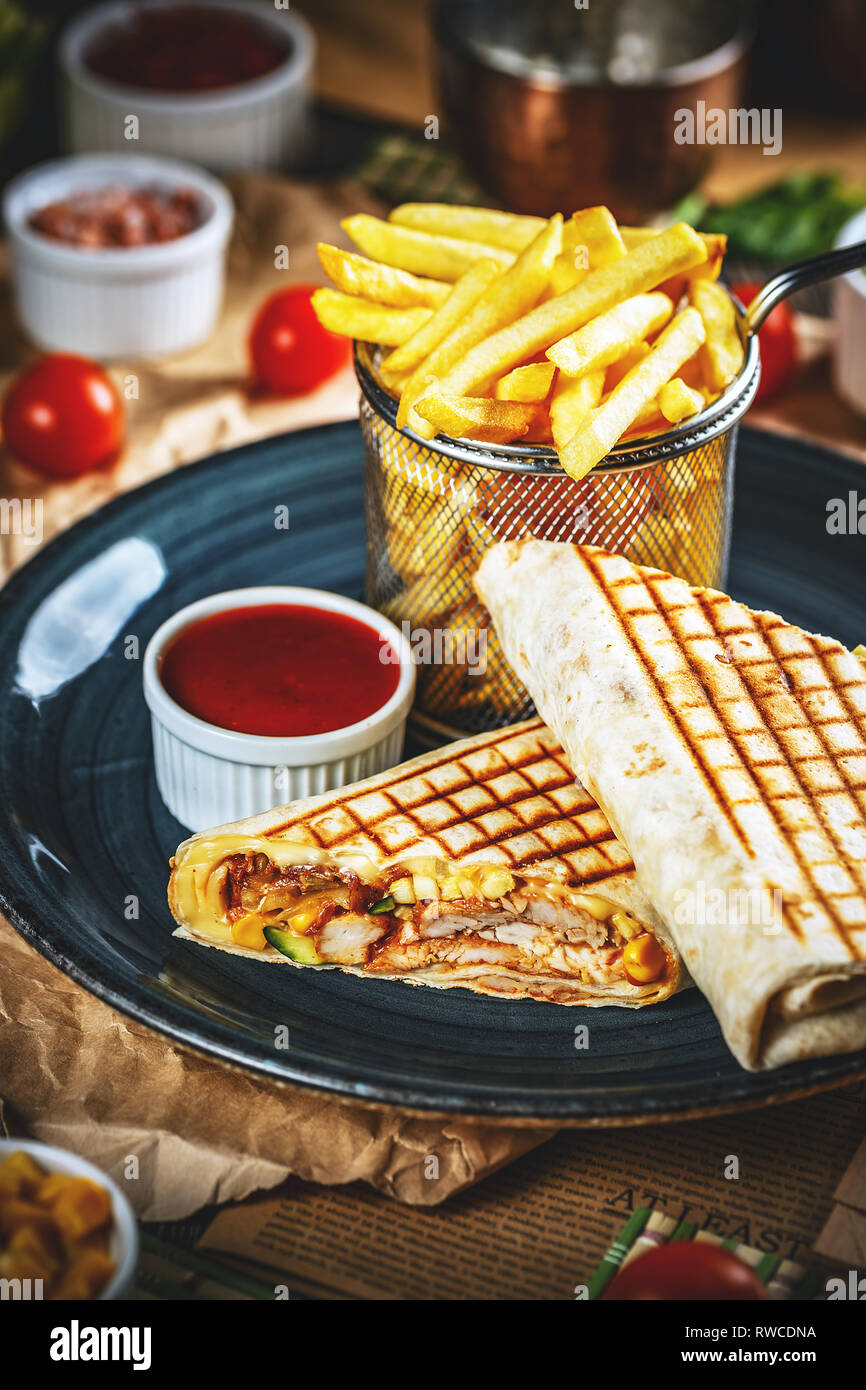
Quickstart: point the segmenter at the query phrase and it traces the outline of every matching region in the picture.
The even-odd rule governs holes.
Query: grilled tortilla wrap
[[[803,632],[774,614],[754,612],[728,597],[596,549],[530,540],[492,546],[479,568],[475,586],[492,616],[509,660],[560,741],[577,776],[593,792],[636,864],[639,883],[668,927],[694,980],[708,997],[731,1049],[743,1066],[755,1069],[866,1047],[866,672],[859,658],[835,641]]]
[[[680,962],[669,938],[636,885],[633,866],[591,797],[576,783],[551,732],[535,720],[442,748],[362,782],[192,837],[180,846],[172,862],[168,899],[181,936],[260,961],[345,969],[364,976],[395,978],[443,987],[463,986],[483,994],[572,1004],[641,1006],[666,998],[682,983]]]

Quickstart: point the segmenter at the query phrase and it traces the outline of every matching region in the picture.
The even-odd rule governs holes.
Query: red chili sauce
[[[283,737],[308,736],[343,728],[363,719],[380,709],[396,691],[400,674],[399,659],[391,646],[372,628],[348,615],[317,608],[287,604],[269,604],[223,611],[195,622],[178,634],[163,656],[160,675],[167,693],[188,712],[216,726],[248,734]]]
[[[282,35],[256,17],[213,6],[189,4],[142,8],[120,21],[109,23],[93,40],[84,53],[84,64],[93,74],[119,84],[141,89],[180,93],[213,90],[253,80],[274,71],[291,54],[292,44],[289,34]]]

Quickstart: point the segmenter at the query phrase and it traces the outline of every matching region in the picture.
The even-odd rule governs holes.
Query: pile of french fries
[[[397,421],[428,441],[440,434],[494,444],[520,442],[554,446],[566,473],[579,480],[621,441],[660,433],[700,412],[728,386],[742,368],[744,352],[732,301],[717,281],[726,245],[723,235],[700,235],[682,221],[663,231],[619,226],[605,206],[545,219],[481,208],[409,203],[394,208],[387,221],[361,213],[342,222],[361,255],[320,243],[321,264],[335,287],[318,289],[312,299],[320,321],[330,330],[388,348],[378,367],[383,384],[399,398]]]

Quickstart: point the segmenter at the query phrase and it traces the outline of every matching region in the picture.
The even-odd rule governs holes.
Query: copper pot
[[[503,5],[441,0],[434,13],[440,91],[449,132],[476,178],[502,205],[519,212],[542,215],[605,203],[620,221],[637,222],[672,205],[699,183],[711,163],[714,146],[675,143],[675,113],[700,101],[727,110],[739,104],[748,34],[736,27],[710,51],[656,71],[650,79],[617,82],[600,77],[583,80],[570,77],[502,45]],[[580,29],[592,12],[574,9],[568,15],[579,53]],[[490,42],[482,40],[489,11]],[[564,14],[562,2],[556,6],[560,27]]]

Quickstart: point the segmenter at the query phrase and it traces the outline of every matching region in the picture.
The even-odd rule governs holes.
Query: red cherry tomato
[[[112,381],[99,365],[87,359],[70,355],[49,355],[23,370],[10,385],[3,402],[2,425],[6,446],[12,454],[45,474],[56,477],[76,476],[111,461],[119,452],[124,436],[124,414],[121,400]]]
[[[349,359],[351,348],[349,340],[322,327],[312,307],[311,298],[316,286],[300,285],[275,293],[262,305],[253,323],[249,344],[253,375],[257,382],[275,394],[290,395],[309,392],[335,374]]]
[[[792,313],[788,305],[782,301],[770,314],[758,333],[762,367],[761,379],[756,400],[766,400],[778,394],[790,381],[796,364],[796,340]],[[762,287],[758,284],[750,282],[732,285],[733,291],[746,308]]]
[[[766,1291],[758,1278],[746,1263],[731,1252],[719,1246],[683,1240],[666,1244],[634,1259],[615,1277],[604,1295],[604,1300],[621,1301],[752,1301],[766,1298]]]

